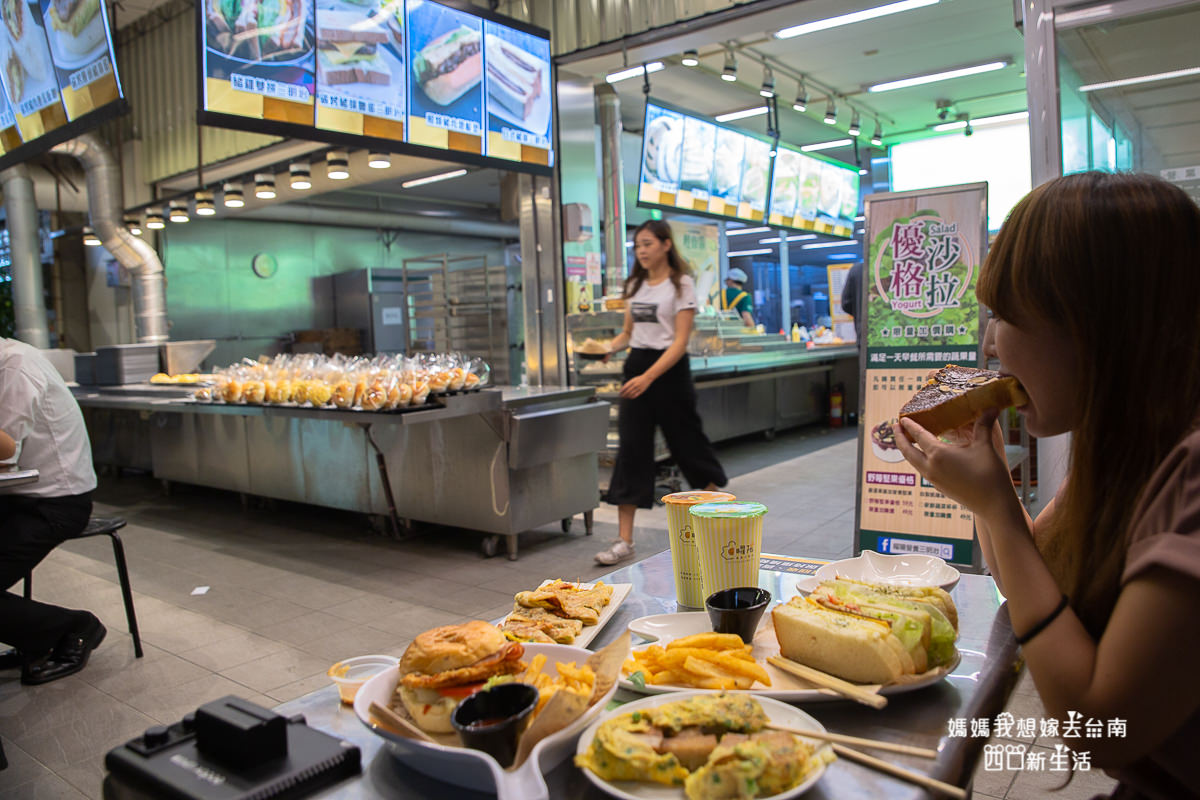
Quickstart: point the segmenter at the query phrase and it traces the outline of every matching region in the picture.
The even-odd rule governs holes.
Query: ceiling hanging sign
[[[899,409],[922,386],[930,372],[951,363],[970,366],[981,365],[982,323],[975,288],[987,243],[987,184],[978,183],[954,187],[868,196],[865,201],[867,256],[859,308],[865,309],[863,332],[866,339],[860,390],[864,408],[860,427],[856,551],[930,554],[961,565],[977,563],[972,513],[940,493],[904,460],[894,441]]]

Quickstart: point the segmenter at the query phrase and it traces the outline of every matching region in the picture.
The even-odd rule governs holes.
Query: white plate
[[[632,584],[626,583],[608,584],[614,589],[609,602],[602,611],[596,625],[584,626],[571,644],[571,646],[583,648],[589,644],[614,615],[617,609],[628,596],[632,588]],[[596,584],[592,583],[581,582],[576,584],[583,588],[591,588]],[[551,580],[547,580],[540,583],[539,588],[551,582]]]
[[[867,550],[855,558],[832,562],[819,567],[814,574],[818,581],[834,579],[839,576],[862,581],[910,586],[937,586],[948,591],[956,585],[960,577],[960,572],[940,558],[917,554],[903,554],[889,555]]]
[[[394,734],[373,724],[368,710],[372,701],[388,706],[399,680],[399,666],[382,671],[364,683],[355,697],[354,710],[361,722],[388,742],[393,756],[410,768],[436,779],[467,788],[496,793],[500,800],[549,800],[549,793],[543,776],[569,756],[575,740],[588,724],[600,714],[617,689],[615,685],[577,720],[567,727],[545,738],[535,746],[526,762],[516,771],[505,770],[487,753],[462,747],[419,741]],[[558,663],[573,662],[581,666],[592,653],[581,648],[563,644],[525,644],[525,660],[542,653],[548,658],[542,672],[556,676]]]
[[[791,702],[823,702],[845,699],[831,690],[813,687],[805,681],[781,670],[766,661],[767,657],[780,654],[769,610],[764,615],[753,641],[753,656],[765,669],[772,681],[769,687],[757,682],[748,691],[756,695]],[[706,612],[682,612],[684,613],[653,615],[636,619],[629,623],[629,630],[662,645],[677,638],[711,631],[711,624]],[[952,663],[917,675],[906,676],[902,682],[884,685],[863,685],[868,689],[878,687],[879,694],[887,696],[909,692],[937,683],[954,671],[962,657],[957,652]],[[695,687],[669,684],[637,686],[629,681],[623,671],[618,684],[625,690],[652,695],[696,691]],[[645,646],[632,648],[639,653]]]
[[[889,463],[898,463],[905,460],[903,455],[898,448],[888,449],[884,449],[875,442],[870,442],[873,454],[880,460]]]
[[[656,783],[626,781],[610,782],[603,780],[589,769],[582,769],[583,773],[597,787],[614,796],[626,800],[684,800],[684,791],[682,787],[670,787]],[[669,696],[650,697],[625,704],[593,722],[579,738],[576,748],[577,755],[586,751],[590,746],[600,724],[611,717],[632,711],[651,708],[707,693],[701,691],[678,692]],[[802,729],[825,731],[824,726],[811,716],[800,709],[769,698],[759,698],[760,704],[772,722]],[[784,800],[798,796],[813,786],[823,773],[826,765],[822,763],[812,770],[800,784],[785,792],[763,798],[763,800]]]

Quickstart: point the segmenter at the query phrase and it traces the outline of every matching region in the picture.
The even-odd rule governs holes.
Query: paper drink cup
[[[767,511],[766,505],[754,502],[721,501],[692,505],[689,510],[699,556],[703,597],[725,589],[757,586],[761,552],[763,518]]]
[[[667,511],[670,548],[678,605],[702,609],[707,595],[703,591],[698,552],[688,509],[697,504],[736,500],[735,495],[726,492],[704,491],[686,491],[667,495],[663,498]]]

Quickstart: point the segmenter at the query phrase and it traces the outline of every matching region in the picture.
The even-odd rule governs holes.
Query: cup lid
[[[666,495],[662,499],[664,503],[686,505],[691,505],[721,501],[732,501],[736,499],[735,495],[725,492],[700,490],[693,491],[678,492]]]
[[[707,518],[750,518],[764,516],[768,510],[766,506],[758,502],[732,501],[730,502],[709,502],[692,506],[689,511],[690,515]]]

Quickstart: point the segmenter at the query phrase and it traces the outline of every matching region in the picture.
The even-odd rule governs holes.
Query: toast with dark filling
[[[1028,402],[1028,397],[1016,378],[991,370],[949,364],[936,372],[900,410],[899,417],[911,419],[936,436],[970,423],[986,411],[1024,405]]]

